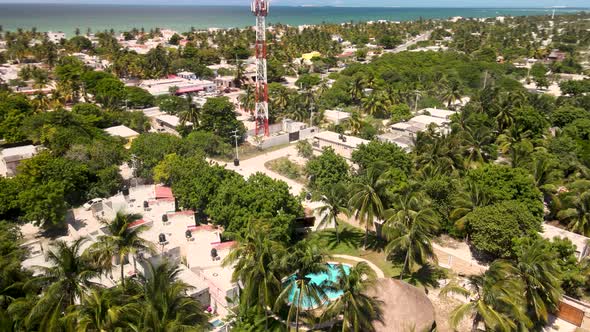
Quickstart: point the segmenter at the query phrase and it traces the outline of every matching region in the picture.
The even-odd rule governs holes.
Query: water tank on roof
[[[186,230],[185,233],[185,237],[188,239],[192,238],[192,234],[191,230]]]
[[[163,214],[162,217],[162,222],[166,222],[168,221],[168,217],[167,214]]]
[[[162,244],[167,242],[166,239],[166,238],[165,234],[161,233],[159,235],[159,243]]]

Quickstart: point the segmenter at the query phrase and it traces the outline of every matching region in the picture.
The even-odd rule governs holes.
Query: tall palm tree
[[[111,269],[113,256],[118,258],[120,266],[120,277],[123,287],[125,283],[124,272],[124,266],[125,262],[129,257],[129,255],[135,255],[140,252],[151,253],[155,253],[156,251],[153,243],[140,237],[140,234],[146,230],[147,226],[141,226],[130,228],[130,225],[135,221],[139,220],[142,216],[135,214],[129,214],[119,211],[111,222],[103,222],[107,227],[108,234],[100,236],[97,242],[90,247],[90,254],[106,269]]]
[[[353,79],[348,87],[348,92],[352,97],[353,102],[357,104],[360,102],[364,95],[365,82],[363,77],[359,75],[358,75],[353,78]]]
[[[255,96],[254,91],[251,85],[247,85],[245,89],[244,90],[245,93],[238,96],[238,100],[241,108],[247,112],[251,114],[254,110],[255,104]]]
[[[287,302],[289,306],[287,321],[287,325],[294,321],[295,323],[295,330],[299,331],[301,311],[312,309],[311,307],[321,306],[325,304],[327,300],[324,284],[315,284],[308,275],[326,273],[328,268],[325,262],[326,254],[314,243],[309,240],[304,240],[299,242],[290,248],[290,252],[283,260],[283,264],[292,275],[285,281],[283,289],[276,300],[275,309],[277,310]]]
[[[444,297],[452,293],[464,296],[470,301],[457,307],[451,312],[449,321],[451,326],[456,329],[460,322],[467,317],[472,317],[472,332],[478,331],[479,323],[485,324],[486,330],[508,332],[517,330],[517,323],[528,325],[532,324],[526,315],[523,305],[524,300],[522,296],[523,287],[519,280],[512,277],[515,271],[513,267],[505,262],[495,261],[484,274],[468,277],[467,286],[463,287],[451,282],[441,290],[440,296]]]
[[[496,147],[494,144],[495,138],[493,132],[487,127],[483,126],[476,128],[469,126],[463,131],[461,133],[466,149],[467,154],[466,159],[468,166],[472,167],[476,167],[490,160],[496,151]]]
[[[206,325],[207,319],[202,306],[197,300],[186,294],[192,287],[178,279],[181,270],[169,262],[164,262],[155,266],[148,260],[145,273],[139,276],[138,287],[141,291],[136,307],[139,312],[135,320],[129,324],[131,329],[135,331],[163,332],[178,331],[197,331]]]
[[[282,267],[279,260],[284,257],[284,249],[281,244],[268,238],[268,232],[262,231],[263,226],[259,223],[254,222],[249,224],[247,232],[243,237],[239,238],[237,246],[233,248],[223,262],[223,266],[233,266],[233,272],[232,279],[236,282],[240,281],[243,286],[241,298],[243,305],[247,308],[257,307],[264,312],[267,323],[270,309],[281,291]]]
[[[365,112],[370,115],[374,116],[378,115],[383,116],[387,113],[387,108],[389,107],[388,100],[384,98],[383,93],[375,90],[368,96],[362,99],[362,107]]]
[[[461,87],[460,82],[454,79],[450,79],[447,84],[445,84],[443,93],[442,94],[442,98],[445,103],[446,103],[448,108],[450,108],[456,101],[461,99],[462,97],[462,91]]]
[[[413,190],[404,195],[398,195],[394,200],[394,207],[385,212],[386,220],[384,229],[384,233],[390,241],[385,250],[390,254],[403,254],[404,258],[404,263],[400,275],[400,281],[406,271],[411,272],[414,265],[425,265],[429,259],[436,259],[433,250],[431,240],[434,236],[438,228],[438,219],[432,209],[428,208],[422,208]]]
[[[193,124],[193,128],[197,128],[199,126],[201,114],[201,107],[193,101],[192,95],[189,94],[187,98],[188,107],[179,112],[179,116],[180,122],[184,125],[189,122]]]
[[[568,223],[568,229],[572,231],[586,236],[590,236],[590,191],[584,191],[582,192],[566,196],[564,200],[564,204],[567,208],[558,212],[557,215],[558,219]]]
[[[322,316],[323,319],[338,319],[342,325],[341,332],[349,332],[374,331],[373,321],[381,319],[382,314],[381,303],[375,298],[366,295],[366,291],[373,286],[376,279],[374,270],[365,262],[361,262],[352,267],[347,274],[343,265],[338,265],[338,279],[328,286],[329,290],[344,292],[341,296],[328,305]]]
[[[81,248],[87,239],[82,237],[69,244],[64,241],[56,241],[52,249],[48,252],[46,257],[49,267],[38,267],[42,272],[36,281],[43,285],[47,285],[42,296],[31,310],[27,319],[27,325],[39,324],[40,330],[49,331],[59,330],[62,323],[61,319],[67,307],[73,305],[83,297],[89,290],[91,286],[97,286],[91,280],[101,274],[99,269],[86,254],[81,252]]]
[[[383,213],[383,207],[382,196],[386,182],[381,176],[383,172],[383,165],[373,164],[367,168],[367,170],[360,177],[358,182],[354,182],[351,186],[350,191],[352,195],[349,201],[349,205],[355,212],[355,216],[361,225],[365,224],[365,229],[364,250],[367,246],[369,226],[374,223],[377,219],[382,217]]]
[[[350,216],[350,212],[348,208],[348,202],[347,187],[341,182],[329,186],[330,187],[325,190],[320,200],[323,205],[315,209],[321,217],[318,227],[322,227],[331,222],[333,222],[335,228],[337,243],[340,244],[339,232],[338,227],[339,229],[338,216],[341,214],[345,214],[346,216]]]
[[[534,318],[534,321],[541,326],[545,326],[548,322],[549,314],[557,311],[562,294],[560,276],[560,268],[554,253],[548,248],[545,240],[538,239],[533,241],[529,240],[518,246],[516,252],[517,259],[513,264],[515,268],[515,273],[524,285],[524,295],[528,308],[528,316]]]

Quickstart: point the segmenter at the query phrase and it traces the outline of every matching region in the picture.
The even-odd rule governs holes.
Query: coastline
[[[70,38],[77,27],[84,33],[89,27],[92,31],[113,30],[120,32],[142,27],[147,30],[158,27],[184,32],[191,29],[226,28],[241,28],[250,26],[254,23],[254,19],[247,6],[212,6],[178,5],[167,6],[157,5],[134,5],[120,4],[108,5],[86,4],[36,4],[28,3],[12,4],[0,4],[0,23],[4,30],[14,31],[20,28],[27,30],[36,27],[38,31],[64,31]],[[553,8],[512,8],[508,7],[496,8],[479,7],[475,8],[445,7],[342,7],[320,6],[273,6],[268,19],[269,24],[281,23],[295,26],[311,24],[334,23],[387,20],[392,21],[409,21],[421,19],[445,19],[457,16],[479,18],[502,16],[521,16],[546,15],[552,12]],[[563,14],[590,10],[586,8],[557,8],[556,14]]]

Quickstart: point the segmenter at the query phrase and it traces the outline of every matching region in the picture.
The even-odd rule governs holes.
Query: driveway
[[[266,162],[291,155],[297,155],[297,150],[295,144],[292,144],[287,147],[260,155],[259,156],[244,160],[240,160],[240,166],[234,166],[233,162],[228,163],[212,160],[220,165],[225,165],[227,169],[233,170],[247,178],[251,175],[260,172],[274,179],[283,181],[288,184],[291,194],[298,196],[304,189],[303,185],[268,169],[264,165]]]

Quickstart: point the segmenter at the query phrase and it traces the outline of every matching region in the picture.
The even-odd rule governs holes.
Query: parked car
[[[98,203],[103,201],[103,198],[95,198],[90,200],[83,205],[84,209],[88,211],[92,208],[92,206]]]

